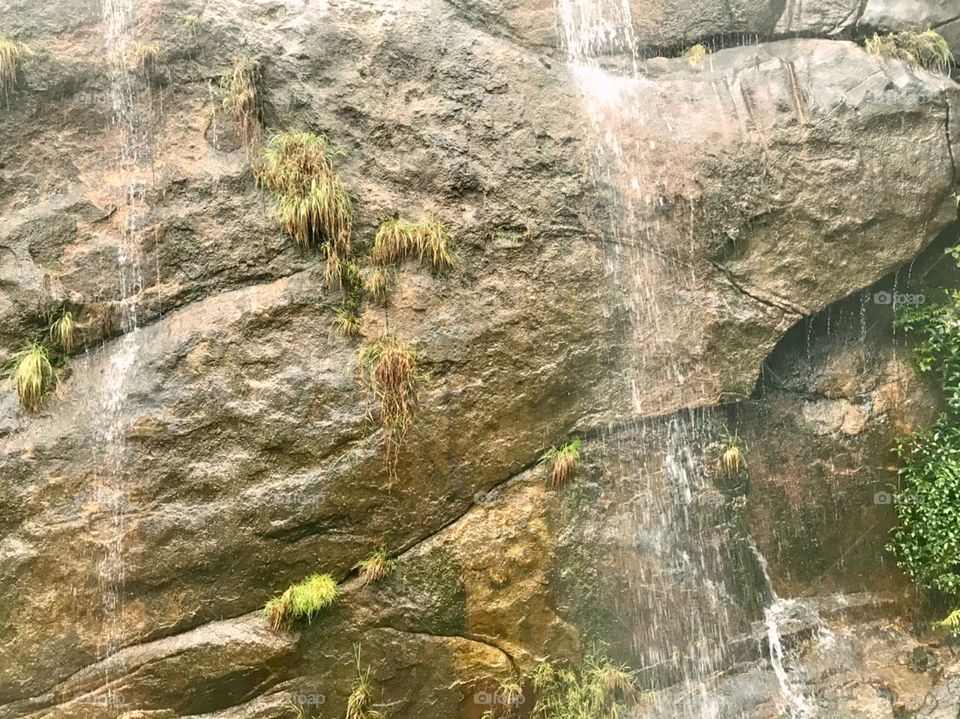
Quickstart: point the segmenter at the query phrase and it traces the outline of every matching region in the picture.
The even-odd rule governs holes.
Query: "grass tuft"
[[[451,237],[445,224],[434,218],[413,223],[401,218],[389,218],[382,221],[374,242],[373,253],[373,261],[376,265],[383,266],[398,264],[409,259],[425,260],[437,271],[452,267],[454,262],[448,246],[451,242]]]
[[[159,43],[153,42],[137,44],[134,50],[134,60],[135,66],[141,75],[148,77],[152,77],[155,73],[158,65],[160,53],[160,47]]]
[[[337,334],[344,337],[356,337],[362,335],[362,318],[353,307],[346,306],[334,308],[335,318],[333,322],[333,327]]]
[[[347,188],[337,175],[331,158],[334,151],[327,139],[309,132],[289,131],[272,136],[263,152],[256,173],[259,184],[274,196],[276,202],[275,215],[285,231],[303,248],[315,246],[324,248],[327,260],[326,278],[339,277],[342,270],[342,258],[350,255],[353,214],[353,203]]]
[[[389,558],[389,555],[384,547],[380,547],[370,557],[357,563],[353,568],[357,570],[364,586],[380,580],[392,573],[396,567],[397,561]]]
[[[241,140],[248,152],[257,151],[262,143],[262,106],[260,92],[262,73],[260,64],[253,59],[242,57],[234,60],[231,74],[223,79],[221,86],[224,92],[223,106],[233,117],[239,128]]]
[[[6,96],[16,83],[20,66],[24,59],[34,54],[27,45],[15,41],[3,35],[0,35],[0,93]]]
[[[378,304],[382,306],[386,306],[389,300],[390,280],[389,268],[384,267],[373,267],[364,282],[366,291],[373,300]]]
[[[581,457],[582,440],[578,438],[560,447],[553,446],[543,454],[538,462],[542,465],[550,465],[549,481],[555,487],[565,484],[571,477],[575,468]]]
[[[709,52],[702,43],[698,43],[685,50],[682,56],[692,68],[698,69],[703,69],[706,57]]]
[[[898,59],[913,67],[920,66],[932,71],[947,72],[954,59],[948,44],[942,36],[931,28],[923,32],[905,31],[893,32],[882,36],[875,34],[864,42],[867,53],[886,59]]]
[[[14,354],[10,376],[16,388],[21,405],[27,410],[33,412],[39,411],[44,397],[56,384],[56,374],[47,348],[43,345],[36,342],[30,342]]]
[[[76,336],[77,328],[76,323],[71,312],[67,310],[62,310],[58,316],[53,320],[49,328],[48,333],[51,341],[60,347],[65,354],[71,353],[76,348]]]
[[[359,645],[355,645],[356,676],[347,703],[345,719],[385,719],[384,714],[374,708],[373,695],[373,685],[370,668],[362,669]]]
[[[746,462],[740,444],[740,439],[735,435],[731,435],[727,440],[720,455],[719,461],[719,465],[722,472],[728,480],[736,479],[746,467]]]
[[[267,602],[263,611],[275,631],[288,627],[297,619],[305,618],[309,621],[324,609],[332,605],[338,597],[339,589],[335,580],[328,574],[314,574],[301,582],[291,586],[278,597],[274,597]]]
[[[601,654],[591,654],[586,657],[581,667],[577,669],[566,668],[550,662],[541,663],[533,673],[533,686],[538,695],[538,700],[533,708],[532,716],[548,719],[618,719],[626,715],[626,711],[644,699],[644,694],[637,688],[634,674],[625,665],[615,664]]]
[[[395,478],[399,450],[419,405],[419,391],[425,377],[420,369],[420,359],[411,345],[400,341],[390,331],[385,331],[378,339],[361,347],[358,354],[357,377],[360,383],[372,392],[379,403],[379,422],[385,434],[385,453],[390,479]]]

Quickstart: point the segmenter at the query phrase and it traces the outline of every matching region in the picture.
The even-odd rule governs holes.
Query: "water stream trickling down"
[[[639,437],[630,461],[617,460],[621,475],[636,486],[630,542],[634,548],[626,574],[639,578],[631,599],[633,653],[656,684],[675,687],[651,711],[656,716],[699,718],[718,716],[722,711],[710,692],[719,676],[735,661],[729,646],[763,615],[771,646],[771,661],[787,703],[797,716],[810,716],[804,698],[793,691],[785,672],[777,622],[782,601],[759,581],[745,593],[737,585],[756,561],[740,530],[731,526],[706,460],[728,431],[704,412],[682,410],[709,395],[661,326],[687,315],[696,282],[691,263],[683,261],[684,250],[693,256],[693,248],[662,248],[655,217],[660,205],[656,190],[660,171],[650,159],[650,151],[658,141],[681,141],[670,136],[673,120],[650,108],[652,82],[638,72],[638,50],[629,0],[556,0],[559,27],[569,67],[581,95],[592,140],[591,180],[603,197],[601,222],[607,274],[620,291],[636,348],[622,372],[632,399],[633,437]],[[644,132],[652,117],[667,133]],[[667,415],[671,419],[652,421],[642,418]],[[604,448],[623,441],[606,439]],[[763,604],[772,596],[773,604],[764,611]]]
[[[102,518],[100,541],[104,550],[98,569],[103,629],[98,653],[103,667],[103,684],[107,693],[101,698],[111,716],[119,716],[124,701],[113,689],[114,681],[125,672],[117,653],[124,643],[124,589],[126,572],[124,550],[129,500],[125,489],[126,455],[124,411],[130,377],[135,369],[139,347],[138,301],[143,283],[140,246],[145,210],[145,181],[140,177],[144,140],[141,133],[137,92],[128,65],[132,50],[130,42],[136,19],[136,0],[103,0],[103,15],[114,127],[118,139],[117,170],[114,193],[118,199],[117,215],[123,225],[117,239],[117,292],[115,308],[122,337],[105,348],[108,371],[99,398],[99,412],[95,415],[102,458],[95,495]]]

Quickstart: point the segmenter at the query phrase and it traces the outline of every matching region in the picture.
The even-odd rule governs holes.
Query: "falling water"
[[[112,716],[119,715],[123,702],[112,688],[112,682],[124,672],[115,657],[124,640],[124,591],[125,579],[124,544],[128,506],[124,477],[126,469],[123,413],[130,377],[135,365],[139,347],[138,320],[138,299],[143,285],[140,244],[144,213],[144,190],[146,183],[140,175],[143,152],[136,88],[128,68],[131,52],[130,41],[136,13],[136,0],[103,0],[103,14],[113,113],[114,129],[118,136],[116,195],[119,199],[117,215],[123,223],[117,239],[117,293],[115,309],[122,337],[106,349],[109,369],[100,399],[97,429],[103,452],[96,495],[97,504],[106,519],[102,531],[103,556],[98,567],[103,628],[98,652],[104,669],[105,702]]]
[[[629,384],[637,447],[618,468],[626,482],[636,485],[631,531],[634,550],[626,559],[625,575],[638,578],[631,601],[633,652],[653,684],[672,685],[677,691],[660,693],[652,712],[658,716],[699,718],[719,716],[721,709],[710,693],[714,682],[734,661],[731,646],[763,612],[762,587],[743,586],[755,563],[714,482],[716,455],[726,429],[703,412],[683,410],[709,394],[689,350],[696,337],[677,344],[676,328],[663,327],[664,322],[681,323],[689,314],[697,283],[692,260],[695,248],[665,247],[655,219],[663,204],[657,195],[660,168],[648,158],[663,134],[642,132],[655,110],[649,109],[652,81],[638,74],[638,49],[628,0],[556,0],[560,29],[571,72],[578,85],[593,138],[592,178],[609,214],[603,234],[607,274],[620,289],[635,348],[624,371]],[[676,123],[670,117],[655,118],[669,133]],[[667,421],[644,419],[654,416],[670,416]]]

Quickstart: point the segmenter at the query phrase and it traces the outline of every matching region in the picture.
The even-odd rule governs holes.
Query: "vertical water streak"
[[[104,348],[108,370],[101,395],[97,429],[102,455],[95,497],[102,516],[103,555],[99,565],[102,626],[98,656],[103,661],[105,694],[102,698],[110,716],[119,716],[124,700],[114,692],[112,684],[124,671],[116,656],[124,641],[124,593],[125,577],[124,542],[127,525],[128,501],[125,484],[126,458],[124,411],[130,377],[134,369],[138,352],[138,301],[143,283],[140,245],[144,215],[146,182],[142,178],[143,144],[136,85],[128,67],[132,52],[131,42],[136,16],[136,0],[103,0],[102,8],[113,115],[113,131],[117,137],[115,193],[118,201],[117,215],[123,225],[116,239],[117,293],[114,304],[121,337]]]
[[[652,684],[678,687],[652,710],[663,716],[691,719],[718,716],[721,710],[709,691],[720,673],[732,663],[731,640],[763,612],[756,595],[745,601],[736,595],[744,589],[731,574],[745,566],[746,549],[715,483],[716,469],[708,458],[714,457],[727,430],[702,412],[683,410],[705,394],[687,359],[671,341],[672,328],[661,326],[692,312],[687,304],[698,281],[682,254],[662,245],[655,218],[663,205],[657,191],[659,169],[648,158],[660,136],[637,131],[648,122],[652,82],[638,73],[638,49],[629,0],[556,0],[558,23],[568,64],[581,95],[592,142],[591,180],[602,197],[606,213],[603,242],[607,274],[621,291],[624,314],[630,319],[633,350],[624,369],[634,425],[630,433],[640,447],[608,460],[635,489],[632,513],[633,549],[624,573],[636,578],[632,611],[631,644]],[[664,422],[641,419],[666,412],[670,418]],[[660,118],[667,131],[673,126],[669,118]]]

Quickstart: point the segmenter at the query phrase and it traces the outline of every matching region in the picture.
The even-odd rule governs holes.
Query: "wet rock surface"
[[[657,687],[682,678],[688,665],[669,650],[691,630],[686,605],[710,632],[720,666],[758,659],[750,631],[766,599],[747,540],[754,536],[783,595],[874,588],[897,575],[872,538],[847,553],[873,519],[840,522],[885,484],[888,444],[902,428],[925,422],[930,404],[888,334],[814,335],[823,343],[807,353],[799,323],[913,260],[952,218],[957,86],[948,78],[871,58],[854,43],[832,40],[847,8],[632,3],[639,45],[654,48],[727,33],[803,32],[821,37],[731,48],[711,55],[701,70],[680,59],[641,64],[639,76],[604,75],[600,98],[588,96],[559,51],[554,3],[228,1],[215,7],[177,0],[141,2],[135,40],[161,43],[158,76],[133,80],[139,115],[133,178],[121,176],[101,12],[92,2],[47,4],[18,0],[0,7],[0,28],[37,49],[0,114],[0,361],[45,325],[49,311],[67,304],[81,321],[83,347],[39,416],[25,414],[9,391],[0,400],[0,717],[95,717],[105,707],[129,717],[294,717],[293,706],[323,695],[325,715],[343,713],[358,643],[392,717],[480,717],[476,694],[548,657],[568,659],[599,638]],[[365,333],[374,338],[388,322],[420,351],[432,377],[393,483],[384,472],[381,435],[365,418],[374,405],[351,377],[358,347],[329,327],[340,293],[323,282],[321,259],[295,249],[272,222],[216,86],[239,54],[263,62],[267,130],[294,127],[324,132],[346,152],[337,162],[358,203],[357,243],[367,248],[381,215],[435,213],[451,224],[459,267],[439,276],[410,264],[400,270],[389,311],[365,310]],[[677,421],[722,432],[739,425],[748,449],[750,488],[723,488],[707,438],[684,461],[712,477],[680,503],[695,518],[663,522],[678,449],[670,444]],[[336,609],[291,633],[271,634],[257,611],[268,598],[315,570],[346,580]],[[586,458],[575,485],[550,490],[536,462],[543,450],[578,433],[587,436]],[[122,337],[118,256],[132,217],[140,264],[139,329]],[[619,103],[640,109],[622,118],[622,162],[639,176],[594,173],[598,133]],[[381,544],[401,559],[395,576],[362,588],[351,567]],[[117,627],[103,595],[121,508],[123,622]],[[703,575],[681,560],[693,535],[715,539]],[[777,693],[763,669],[749,689],[762,707]],[[949,694],[951,673],[926,688]],[[629,216],[610,197],[634,195]],[[724,588],[715,606],[706,579]]]

